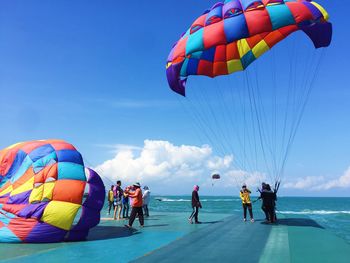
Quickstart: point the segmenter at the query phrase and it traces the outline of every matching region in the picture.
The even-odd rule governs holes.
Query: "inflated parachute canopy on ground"
[[[227,0],[218,3],[198,17],[173,47],[167,59],[166,72],[169,85],[174,91],[184,96],[187,77],[191,75],[203,75],[211,77],[229,74],[246,69],[251,63],[279,42],[295,31],[302,30],[313,41],[315,48],[325,47],[330,44],[332,35],[332,26],[328,21],[328,14],[324,8],[315,2],[308,0]]]
[[[0,242],[20,242],[35,243],[83,240],[87,237],[89,229],[97,225],[100,219],[100,212],[103,206],[105,195],[104,185],[98,174],[91,169],[85,167],[80,153],[70,144],[61,140],[40,140],[20,143],[11,146],[0,151]]]

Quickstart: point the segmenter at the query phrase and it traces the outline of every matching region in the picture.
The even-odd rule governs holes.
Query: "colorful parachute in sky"
[[[167,59],[166,71],[168,82],[172,90],[185,96],[185,86],[187,77],[191,75],[203,75],[211,77],[229,74],[246,69],[251,63],[279,42],[295,31],[302,30],[313,42],[316,48],[328,46],[331,42],[332,32],[332,26],[328,21],[328,14],[324,8],[315,2],[308,0],[228,0],[218,3],[198,17],[173,47]]]
[[[219,174],[213,174],[211,178],[212,178],[212,186],[214,186],[214,180],[219,180],[221,178]]]
[[[18,143],[0,151],[0,242],[15,242],[38,243],[84,240],[88,236],[89,229],[97,225],[100,219],[100,212],[103,206],[105,195],[104,185],[98,174],[89,168],[85,168],[81,155],[72,145],[60,140],[39,140],[34,141]]]
[[[213,181],[215,179],[220,179],[220,175],[218,174],[213,174],[212,177]]]

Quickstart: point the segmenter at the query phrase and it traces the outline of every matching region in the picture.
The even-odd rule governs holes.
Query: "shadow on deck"
[[[115,226],[97,226],[92,229],[91,230],[87,239],[88,241],[101,240],[111,239],[127,237],[132,235],[139,234],[138,232],[129,230],[125,227]]]
[[[324,229],[324,227],[320,225],[315,221],[311,219],[305,218],[286,218],[282,219],[278,219],[277,224],[278,225],[294,226],[303,227],[313,227],[317,228]]]

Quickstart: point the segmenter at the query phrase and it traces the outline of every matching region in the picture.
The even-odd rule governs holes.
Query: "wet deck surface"
[[[100,225],[92,230],[88,241],[82,242],[50,244],[0,244],[0,259],[4,262],[82,262],[131,262],[209,262],[233,259],[237,259],[241,262],[333,262],[350,262],[350,244],[319,225],[314,221],[307,218],[281,218],[278,225],[268,225],[259,220],[254,223],[244,222],[237,216],[229,216],[221,214],[200,214],[203,224],[197,225],[190,225],[186,219],[188,215],[183,213],[156,213],[146,220],[144,228],[140,229],[137,220],[134,225],[135,230],[131,231],[123,227],[125,221],[102,220]]]

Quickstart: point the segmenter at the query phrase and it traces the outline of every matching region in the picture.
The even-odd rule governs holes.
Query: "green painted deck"
[[[237,216],[229,216],[221,214],[200,214],[200,218],[204,223],[200,225],[190,225],[187,221],[187,214],[181,213],[158,213],[145,220],[145,228],[139,229],[137,220],[134,225],[136,231],[131,231],[122,226],[126,222],[105,220],[101,221],[100,225],[92,230],[88,241],[67,243],[49,244],[0,244],[0,259],[4,262],[67,262],[101,262],[105,261],[116,262],[209,262],[221,260],[240,260],[240,262],[327,262],[350,263],[350,244],[308,218],[281,218],[278,225],[268,225],[258,220],[254,223],[244,222]]]
[[[236,216],[231,216],[218,223],[199,230],[184,237],[162,248],[134,261],[142,263],[151,262],[209,262],[218,261],[218,259],[241,259],[241,262],[264,262],[268,263],[311,262],[350,262],[350,244],[326,230],[312,220],[305,218],[280,218],[278,225],[269,225],[259,220],[254,223],[247,222],[243,222]]]

